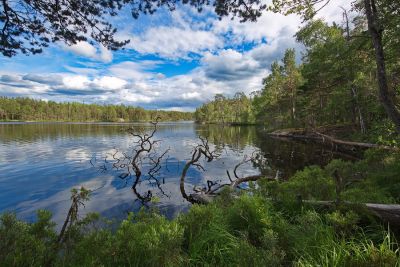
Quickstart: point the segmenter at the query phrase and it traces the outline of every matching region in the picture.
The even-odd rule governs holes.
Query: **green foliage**
[[[400,168],[400,154],[397,152],[390,152],[386,150],[374,150],[373,149],[366,151],[364,159],[353,163],[337,160],[333,161],[325,167],[325,171],[330,175],[336,169],[343,180],[341,197],[345,200],[353,202],[392,203],[400,201],[398,193],[400,189],[400,182],[399,178]]]
[[[331,213],[326,215],[326,218],[329,224],[333,225],[336,231],[345,234],[350,232],[354,230],[360,218],[359,217],[356,213],[350,210],[343,213],[339,211],[335,211]]]
[[[215,97],[213,101],[204,104],[200,107],[196,109],[195,114],[195,118],[197,122],[218,123],[223,124],[227,123],[240,124],[248,124],[255,123],[251,111],[251,102],[249,98],[242,92],[237,92],[232,98],[228,98],[220,94],[215,95]]]
[[[399,194],[400,188],[400,181],[399,177],[400,169],[400,153],[396,152],[389,152],[386,150],[367,150],[364,159],[356,162],[337,160],[332,160],[328,165],[323,168],[316,166],[306,167],[304,170],[296,172],[289,180],[281,183],[277,182],[261,181],[258,182],[259,186],[258,193],[265,197],[271,198],[275,201],[295,202],[300,195],[303,200],[336,200],[338,196],[341,200],[348,201],[355,203],[396,203],[400,202]]]
[[[0,120],[16,120],[55,121],[107,121],[111,122],[118,121],[150,121],[158,117],[163,121],[193,120],[193,113],[187,112],[169,111],[147,110],[142,108],[122,105],[106,105],[74,103],[58,103],[51,101],[44,101],[27,98],[14,98],[0,97]]]
[[[298,90],[303,82],[299,67],[296,65],[295,50],[293,49],[287,49],[281,64],[277,61],[273,62],[271,66],[271,74],[265,78],[263,82],[264,88],[254,97],[253,106],[253,111],[257,121],[267,125],[272,128],[292,126],[297,125],[297,102]]]
[[[390,234],[387,234],[382,243],[378,244],[373,243],[365,236],[357,240],[355,239],[347,241],[343,240],[339,241],[331,240],[318,249],[313,254],[309,253],[304,253],[295,264],[295,266],[355,266],[374,266],[378,267],[400,266],[400,259],[398,253],[400,252],[396,248],[397,245],[393,242]]]
[[[311,200],[315,199],[320,200],[331,200],[335,198],[335,187],[334,180],[323,170],[317,166],[309,166],[311,167],[306,167],[303,171],[299,171],[287,182],[282,183],[279,187],[280,199],[289,200],[294,201],[297,196],[301,196],[302,199]]]
[[[228,204],[223,201],[218,201],[214,204],[206,206],[193,206],[187,215],[181,216],[182,224],[186,225],[185,232],[185,243],[187,248],[190,264],[196,266],[200,265],[205,266],[225,266],[229,265],[238,266],[248,266],[279,265],[284,254],[277,245],[277,239],[276,235],[269,224],[271,214],[268,211],[268,206],[264,200],[257,198],[244,195],[235,200],[230,199]]]
[[[271,220],[268,215],[268,208],[265,203],[265,201],[260,198],[256,198],[245,195],[240,198],[240,201],[235,201],[229,208],[227,216],[227,220],[232,230],[238,233],[239,235],[244,236],[255,246],[261,246],[265,245],[268,246],[268,244],[263,244],[263,240],[266,234],[268,237],[268,232],[264,232],[270,228]],[[272,241],[270,240],[267,238],[268,241]]]
[[[57,235],[54,229],[55,224],[51,222],[51,214],[47,211],[40,210],[38,213],[38,219],[36,223],[31,224],[18,220],[14,214],[6,213],[0,217],[0,266],[41,266],[54,256],[53,246],[56,241]]]

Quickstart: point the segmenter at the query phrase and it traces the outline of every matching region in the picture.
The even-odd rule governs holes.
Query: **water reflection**
[[[34,123],[32,124],[0,124],[0,212],[7,210],[15,211],[20,218],[33,220],[36,209],[48,209],[52,211],[56,222],[61,222],[65,218],[69,205],[70,189],[82,185],[94,191],[90,200],[87,204],[84,212],[96,211],[110,217],[124,218],[127,212],[139,209],[141,205],[131,190],[132,180],[120,178],[121,172],[108,168],[103,172],[98,168],[114,150],[127,151],[132,144],[132,138],[123,130],[132,125],[120,124],[78,124],[56,123]],[[313,164],[324,164],[332,158],[337,156],[317,146],[287,142],[266,137],[263,131],[254,126],[244,127],[239,126],[225,127],[214,125],[198,125],[191,123],[161,123],[155,137],[162,141],[157,149],[162,152],[169,148],[168,158],[163,164],[161,173],[163,195],[152,182],[141,182],[136,189],[143,194],[149,190],[155,195],[161,199],[157,205],[164,214],[171,217],[187,208],[189,204],[181,197],[179,189],[179,179],[182,168],[191,155],[192,149],[198,142],[198,136],[206,137],[214,148],[222,152],[221,158],[208,164],[204,162],[205,172],[192,168],[188,172],[186,180],[188,191],[195,185],[205,185],[207,180],[227,180],[226,170],[232,170],[235,165],[242,160],[244,155],[250,155],[255,149],[267,157],[266,165],[261,168],[264,173],[274,176],[278,169],[285,178],[305,166]],[[261,169],[248,164],[239,170],[241,176],[257,174]],[[149,132],[152,126],[148,124],[134,124],[133,126],[137,132]]]

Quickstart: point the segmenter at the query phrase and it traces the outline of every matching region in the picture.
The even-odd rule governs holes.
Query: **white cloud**
[[[199,99],[201,97],[200,93],[195,91],[196,92],[192,92],[184,93],[182,96],[183,99]]]
[[[77,42],[79,43],[69,46],[67,46],[66,49],[78,55],[84,56],[85,57],[92,58],[96,57],[97,51],[97,49],[93,46],[87,42],[81,41],[83,42]]]
[[[134,80],[138,80],[149,79],[153,77],[158,75],[150,72],[153,68],[162,63],[161,61],[155,61],[145,60],[140,62],[126,61],[112,65],[109,69],[110,73],[120,78]]]
[[[126,102],[139,103],[150,103],[154,98],[138,93],[134,93],[128,90],[123,90],[120,95],[120,100],[125,100]]]
[[[104,77],[94,79],[93,82],[93,84],[98,86],[101,88],[113,90],[120,89],[124,87],[127,83],[125,80],[115,77],[109,76],[102,76]]]
[[[339,23],[343,21],[343,8],[350,12],[352,5],[355,1],[343,0],[332,0],[334,1],[330,1],[328,5],[327,5],[317,13],[316,18],[321,18],[330,23],[335,22]]]
[[[88,58],[100,61],[107,63],[112,61],[113,57],[112,52],[108,50],[108,49],[101,45],[99,45],[99,49],[89,43],[85,41],[82,41],[70,46],[65,46],[65,49],[78,55]]]
[[[81,75],[72,75],[70,76],[65,76],[62,80],[65,87],[72,89],[85,89],[88,85],[90,81],[88,78],[88,77]]]
[[[131,37],[131,43],[127,46],[143,54],[156,54],[162,57],[173,59],[174,58],[183,58],[187,57],[189,53],[194,53],[199,54],[205,51],[214,50],[223,46],[222,40],[217,36],[211,32],[202,30],[195,30],[184,28],[160,26],[161,27],[150,28],[144,35]]]
[[[79,67],[63,66],[69,71],[77,74],[90,75],[95,75],[99,73],[99,70],[94,68],[85,68]]]
[[[202,60],[205,68],[206,73],[208,77],[217,80],[238,80],[243,79],[243,76],[248,77],[253,75],[255,70],[259,70],[259,64],[256,60],[237,51],[230,49],[222,50],[218,55],[214,55],[209,53],[204,56]]]
[[[296,32],[297,28],[300,23],[300,19],[296,16],[292,15],[288,16],[284,16],[280,14],[276,14],[271,12],[267,12],[255,22],[240,23],[239,19],[232,19],[225,17],[221,20],[215,20],[212,31],[218,34],[223,34],[229,32],[231,33],[228,38],[229,43],[241,44],[243,42],[261,42],[263,39],[269,42],[276,38],[282,37],[282,35],[291,36]]]
[[[113,58],[113,56],[112,52],[102,45],[100,45],[100,53],[99,57],[101,61],[106,62],[111,62]]]

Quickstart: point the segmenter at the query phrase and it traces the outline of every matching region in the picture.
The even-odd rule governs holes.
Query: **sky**
[[[206,101],[212,100],[215,94],[223,94],[231,97],[237,92],[251,93],[262,88],[262,79],[268,75],[271,63],[282,58],[285,50],[289,48],[296,48],[299,61],[304,47],[295,41],[294,35],[301,26],[301,19],[295,15],[287,16],[266,12],[255,22],[240,23],[239,20],[228,18],[218,19],[211,8],[207,8],[200,13],[187,6],[180,6],[173,13],[162,9],[152,15],[142,15],[136,20],[131,17],[128,11],[124,11],[111,22],[118,28],[117,39],[131,41],[123,50],[110,51],[100,45],[83,42],[70,46],[60,43],[53,44],[41,54],[27,56],[19,55],[12,58],[0,57],[0,96],[24,97],[61,102],[70,101],[103,104],[122,104],[154,109],[192,111]],[[348,0],[333,0],[317,15],[329,22],[335,21],[340,24],[343,20],[341,7],[349,8],[350,4]]]

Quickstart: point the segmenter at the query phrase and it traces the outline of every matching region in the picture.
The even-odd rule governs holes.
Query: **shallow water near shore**
[[[139,133],[151,132],[152,125],[145,123],[120,124],[116,123],[0,123],[0,212],[11,211],[16,212],[19,218],[30,221],[34,221],[38,208],[53,211],[54,221],[58,223],[63,222],[70,204],[70,189],[82,186],[94,191],[82,212],[98,212],[109,218],[123,219],[129,211],[138,211],[143,204],[132,191],[132,178],[120,179],[121,172],[112,168],[110,156],[117,150],[128,153],[133,144],[132,136],[125,131],[129,126]],[[341,157],[317,145],[298,143],[267,137],[262,127],[252,126],[234,126],[200,125],[190,122],[165,122],[159,124],[154,138],[160,141],[156,151],[162,152],[169,149],[168,155],[164,159],[159,176],[163,193],[153,183],[146,181],[139,184],[138,191],[144,193],[150,191],[159,201],[148,205],[155,205],[165,216],[172,217],[188,208],[190,204],[182,198],[179,189],[179,179],[184,164],[191,156],[193,147],[200,141],[199,136],[208,139],[212,147],[219,150],[221,154],[219,159],[210,163],[203,162],[206,172],[192,167],[189,171],[186,180],[186,190],[191,191],[195,185],[205,186],[208,180],[228,181],[226,170],[232,171],[235,165],[242,160],[245,155],[251,155],[255,150],[265,156],[265,164],[260,168],[249,163],[241,167],[238,172],[241,176],[263,173],[270,176],[286,179],[296,171],[310,165],[324,165],[333,158]]]

